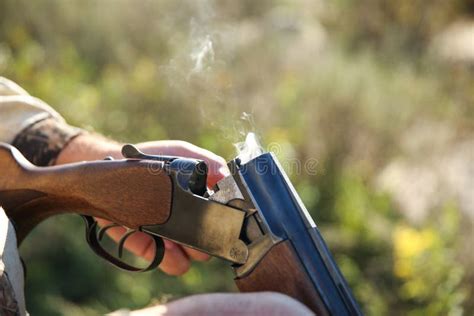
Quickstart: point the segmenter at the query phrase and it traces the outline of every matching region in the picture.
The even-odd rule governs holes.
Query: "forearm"
[[[76,137],[67,144],[60,153],[56,161],[56,164],[63,164],[81,161],[85,161],[103,159],[107,156],[111,156],[117,159],[121,157],[121,144],[97,134],[89,133],[85,133]]]

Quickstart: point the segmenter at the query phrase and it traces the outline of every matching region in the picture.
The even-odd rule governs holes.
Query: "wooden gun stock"
[[[50,167],[37,167],[28,162],[16,148],[5,144],[0,144],[0,204],[15,224],[19,241],[23,239],[33,227],[43,220],[51,216],[62,213],[75,213],[99,217],[130,228],[137,228],[143,225],[153,225],[165,223],[171,213],[172,189],[172,181],[165,171],[160,172],[160,162],[132,160],[100,161],[81,163]]]

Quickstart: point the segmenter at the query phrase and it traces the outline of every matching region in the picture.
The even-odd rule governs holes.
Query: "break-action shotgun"
[[[120,268],[131,271],[153,270],[162,260],[164,253],[162,237],[228,261],[234,269],[236,286],[243,292],[272,291],[286,294],[300,301],[319,315],[363,315],[316,226],[274,155],[270,153],[264,153],[243,164],[238,157],[228,163],[231,175],[223,179],[211,190],[206,187],[207,165],[201,160],[178,157],[146,155],[131,145],[124,146],[122,152],[124,159],[85,162],[49,167],[38,167],[31,164],[12,146],[0,143],[0,203],[15,226],[20,243],[38,223],[51,216],[63,213],[75,213],[83,216],[86,223],[86,239],[94,252]],[[155,240],[155,257],[147,268],[141,269],[124,262],[120,257],[125,240],[136,231],[147,233]],[[100,240],[106,230],[119,224],[129,229],[119,242],[119,256],[113,256],[101,246]],[[94,217],[102,218],[115,223],[100,228]]]

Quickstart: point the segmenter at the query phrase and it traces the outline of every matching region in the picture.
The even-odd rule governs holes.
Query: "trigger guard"
[[[96,255],[107,261],[113,265],[123,270],[133,272],[144,272],[156,269],[161,262],[164,256],[165,247],[164,246],[164,242],[162,238],[154,235],[147,234],[153,238],[156,248],[154,257],[150,264],[144,268],[138,268],[128,264],[111,255],[101,246],[98,238],[96,228],[97,230],[98,225],[97,221],[93,217],[85,215],[81,215],[85,222],[86,228],[86,240],[89,246]]]

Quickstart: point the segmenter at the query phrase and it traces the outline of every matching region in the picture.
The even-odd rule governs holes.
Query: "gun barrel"
[[[275,156],[271,153],[265,153],[239,167],[239,174],[256,208],[268,229],[285,243],[285,247],[292,250],[290,252],[281,252],[299,261],[296,266],[301,267],[303,271],[297,272],[305,275],[314,289],[308,290],[317,294],[312,296],[312,302],[308,302],[308,295],[304,295],[304,301],[309,307],[316,306],[313,310],[319,314],[336,315],[362,315],[361,311],[319,231],[311,217]],[[291,295],[294,293],[285,293]]]

